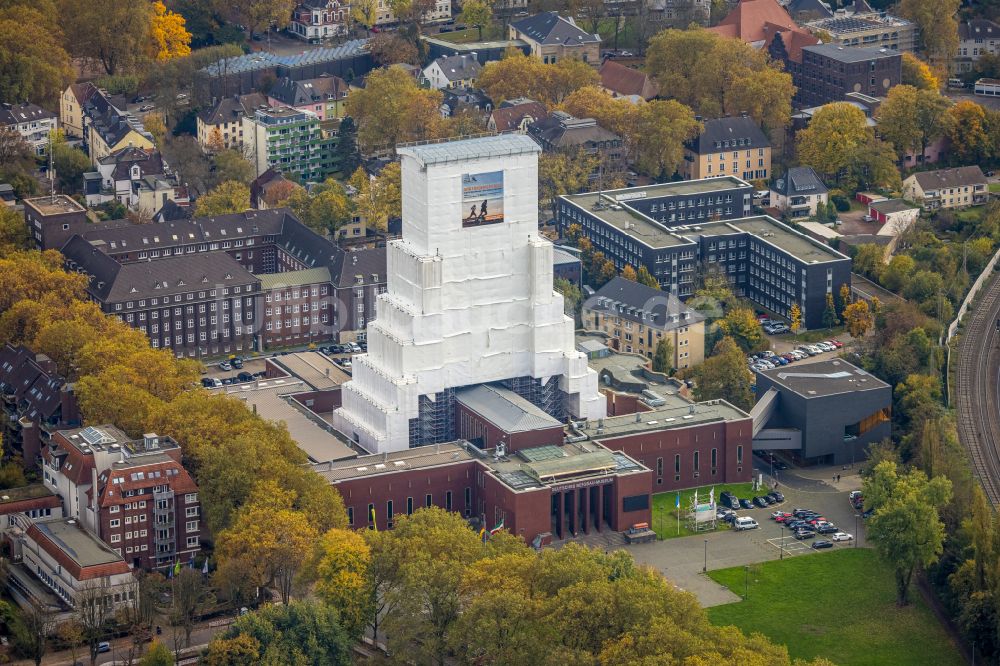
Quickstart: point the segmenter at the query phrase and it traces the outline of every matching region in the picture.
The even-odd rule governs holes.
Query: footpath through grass
[[[752,483],[739,483],[735,484],[721,484],[680,491],[681,516],[679,534],[676,504],[677,491],[660,493],[653,496],[653,519],[651,527],[656,531],[660,539],[688,536],[699,533],[688,529],[685,514],[689,509],[695,490],[699,495],[699,501],[707,501],[711,489],[715,488],[715,498],[717,502],[722,492],[727,490],[740,498],[751,499],[756,493],[752,492]],[[718,529],[730,529],[729,524],[719,520]]]
[[[903,609],[895,606],[895,581],[893,571],[870,549],[837,545],[832,551],[797,556],[750,566],[748,600],[706,609],[715,625],[735,625],[747,633],[759,632],[776,642],[786,644],[792,658],[810,659],[821,655],[839,664],[882,666],[893,664],[933,664],[937,666],[958,666],[964,662],[949,636],[923,601],[915,585],[910,590],[911,604]],[[709,576],[743,597],[746,574],[744,566],[708,572]]]

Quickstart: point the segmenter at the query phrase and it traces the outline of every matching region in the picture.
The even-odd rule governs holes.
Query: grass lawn
[[[955,214],[956,219],[964,223],[977,223],[981,221],[984,215],[985,211],[983,206],[978,206],[958,211]]]
[[[996,183],[990,183],[989,186],[989,191],[992,193],[1000,193],[1000,182]]]
[[[435,38],[448,42],[458,44],[470,43],[479,41],[479,30],[476,28],[466,28],[468,29],[451,32],[432,35]],[[484,40],[488,39],[489,29],[484,26],[483,33]]]
[[[831,329],[818,329],[801,332],[788,339],[803,343],[811,343],[818,342],[830,339],[836,339],[843,336],[845,332],[845,329],[842,325]]]
[[[691,500],[696,490],[699,494],[699,500],[707,500],[710,491],[714,486],[716,502],[722,492],[727,490],[738,497],[750,499],[754,494],[751,483],[740,483],[736,484],[721,484],[680,491],[681,512],[680,529],[678,534],[676,502],[676,492],[668,492],[653,495],[653,528],[661,539],[689,536],[698,533],[687,528],[683,513],[690,507]],[[719,520],[718,529],[729,529],[729,524]]]
[[[822,656],[840,664],[881,666],[891,664],[933,664],[937,666],[957,666],[963,663],[959,652],[913,586],[910,591],[911,605],[902,609],[895,607],[895,582],[892,570],[871,549],[837,546],[833,551],[770,561],[750,567],[748,600],[709,608],[709,617],[715,625],[736,625],[746,633],[759,632],[776,642],[787,645],[791,657],[807,659]],[[744,593],[745,570],[743,566],[709,572],[709,576],[742,597]]]

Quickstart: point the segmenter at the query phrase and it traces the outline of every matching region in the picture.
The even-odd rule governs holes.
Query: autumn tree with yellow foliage
[[[420,88],[414,78],[403,69],[396,66],[372,71],[367,78],[365,88],[353,91],[347,98],[344,113],[354,119],[358,129],[358,142],[362,151],[393,150],[398,143],[419,140],[440,138],[446,135],[447,125],[440,112],[442,92]]]
[[[153,13],[150,30],[153,55],[159,61],[190,55],[191,34],[185,29],[185,18],[178,13],[168,11],[163,2],[156,0],[152,5]]]
[[[477,83],[496,104],[508,99],[528,97],[551,107],[561,103],[571,93],[581,88],[599,84],[599,77],[595,69],[586,63],[574,58],[563,59],[554,64],[545,64],[539,57],[525,55],[519,51],[513,51],[500,60],[487,63],[478,76]]]

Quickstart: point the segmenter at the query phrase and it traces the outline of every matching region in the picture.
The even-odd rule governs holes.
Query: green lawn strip
[[[736,625],[747,633],[757,632],[787,646],[792,657],[810,659],[821,655],[837,663],[855,666],[897,664],[934,664],[938,666],[958,665],[963,663],[959,653],[914,586],[911,590],[911,604],[903,609],[895,606],[895,585],[893,572],[871,549],[837,545],[833,550],[750,566],[748,600],[706,609],[715,625]],[[708,572],[708,576],[743,597],[746,572],[743,566]]]
[[[660,493],[653,496],[653,519],[651,527],[655,530],[661,539],[689,536],[699,533],[688,529],[684,513],[690,508],[691,501],[696,489],[699,494],[699,502],[707,502],[711,488],[715,487],[715,498],[718,503],[721,492],[727,490],[740,498],[750,499],[756,494],[752,490],[752,483],[738,483],[736,484],[721,484],[680,491],[681,503],[680,529],[678,535],[678,525],[676,505],[676,491]],[[719,520],[717,529],[730,529],[729,524]]]
[[[461,44],[479,41],[479,30],[476,28],[468,28],[468,29],[451,32],[432,35],[433,37],[450,43]],[[486,34],[486,28],[484,28],[484,37]]]
[[[989,191],[992,193],[1000,193],[1000,182],[996,183],[990,183],[989,186]]]
[[[843,326],[839,326],[831,329],[820,329],[801,332],[789,338],[802,343],[811,343],[823,341],[831,339],[836,339],[840,336],[843,336],[845,330]]]

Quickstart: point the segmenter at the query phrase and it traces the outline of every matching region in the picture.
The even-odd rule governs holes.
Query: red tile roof
[[[544,105],[533,101],[516,105],[497,108],[493,110],[493,118],[497,132],[505,132],[519,129],[521,122],[526,116],[531,118],[531,123],[548,117],[548,113]]]
[[[198,491],[198,487],[188,472],[179,464],[172,460],[167,460],[144,465],[130,464],[124,467],[114,466],[100,475],[99,482],[101,486],[100,495],[100,508],[134,501],[133,497],[125,497],[123,493],[130,490],[149,489],[159,485],[167,485],[176,493],[193,493]],[[144,474],[142,479],[135,478],[131,475],[140,473]],[[115,478],[123,479],[121,483],[108,482]],[[176,474],[168,474],[166,470],[177,470]],[[150,475],[159,472],[160,476],[156,477]]]
[[[765,48],[770,45],[776,34],[781,33],[789,56],[792,60],[801,61],[801,47],[819,43],[818,39],[798,26],[784,8],[780,6],[776,0],[742,0],[717,26],[707,29],[723,37],[739,38],[749,43],[762,43]]]
[[[599,71],[602,87],[620,96],[637,96],[649,101],[658,94],[658,87],[647,74],[636,69],[628,67],[609,59],[604,62]]]

